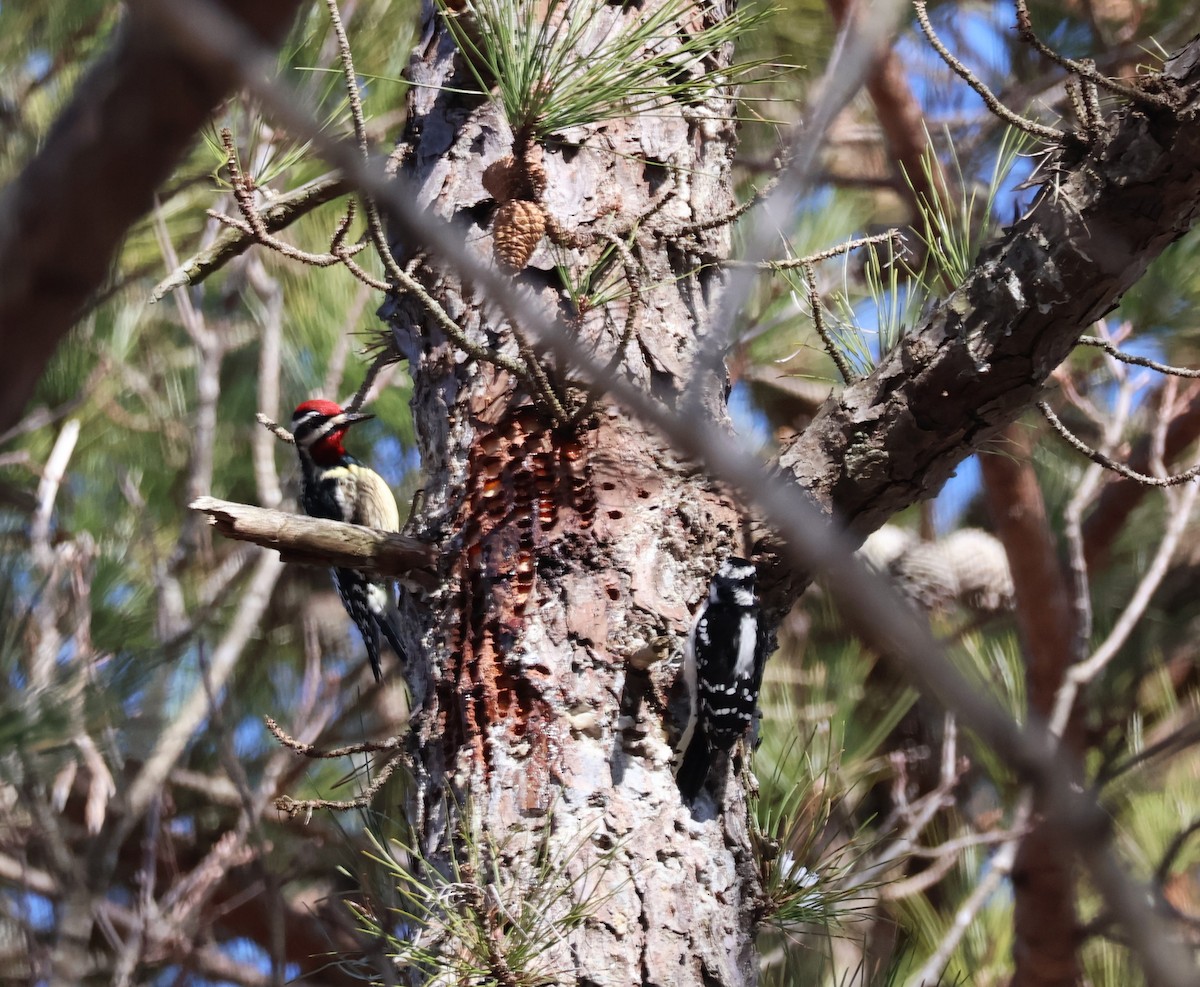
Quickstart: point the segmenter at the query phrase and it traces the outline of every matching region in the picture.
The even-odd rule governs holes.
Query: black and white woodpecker
[[[309,516],[347,522],[390,532],[399,531],[399,514],[394,495],[382,477],[347,453],[342,443],[347,430],[354,424],[371,419],[371,415],[348,412],[332,401],[316,399],[299,404],[292,416],[291,426],[302,469],[301,505]],[[381,681],[380,638],[381,632],[403,665],[406,657],[399,641],[390,583],[372,582],[362,571],[336,567],[330,571],[343,604],[362,635],[376,681]]]
[[[684,800],[692,801],[706,782],[716,751],[728,752],[752,725],[756,711],[766,657],[767,641],[755,588],[755,567],[743,558],[730,557],[721,564],[693,621],[686,643],[684,673],[691,701],[689,725],[680,743],[687,746],[676,779]]]

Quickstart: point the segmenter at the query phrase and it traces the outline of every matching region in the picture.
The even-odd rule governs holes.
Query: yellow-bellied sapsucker
[[[342,442],[348,427],[374,416],[348,412],[332,401],[314,398],[299,405],[293,414],[291,426],[302,469],[301,505],[309,516],[361,525],[388,532],[399,531],[399,513],[394,496],[384,479],[347,453]],[[362,635],[376,681],[382,680],[379,638],[381,632],[403,665],[406,659],[399,638],[390,584],[373,582],[359,570],[336,568],[330,570],[343,604]]]
[[[691,700],[690,722],[681,743],[687,747],[676,778],[682,797],[690,802],[705,784],[716,751],[728,751],[747,732],[754,720],[767,652],[767,641],[755,588],[755,567],[743,558],[730,557],[721,564],[695,617],[687,638],[684,672]]]

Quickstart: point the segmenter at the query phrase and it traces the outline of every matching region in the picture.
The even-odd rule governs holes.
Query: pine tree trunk
[[[720,558],[743,550],[738,504],[618,408],[602,405],[578,426],[562,428],[518,380],[448,343],[413,299],[401,296],[387,312],[414,379],[414,412],[426,476],[415,532],[441,546],[441,591],[420,607],[424,654],[415,671],[417,792],[410,810],[427,860],[444,871],[467,858],[461,834],[497,858],[493,874],[468,870],[468,883],[495,887],[465,894],[490,943],[484,965],[499,982],[560,981],[584,984],[742,984],[756,981],[753,940],[759,884],[738,757],[721,767],[728,779],[717,808],[704,796],[693,811],[682,804],[670,767],[682,707],[675,675],[692,612]],[[674,105],[592,129],[581,147],[552,144],[545,149],[546,209],[568,235],[623,228],[645,213],[636,246],[645,294],[622,370],[637,385],[672,405],[694,386],[706,385],[705,413],[723,417],[724,380],[688,381],[697,342],[710,327],[722,286],[712,264],[728,254],[728,233],[723,225],[681,244],[662,234],[682,224],[718,217],[732,206],[729,167],[735,136],[731,101],[717,98],[702,106]],[[512,150],[513,136],[494,106],[453,92],[474,87],[439,14],[428,12],[416,57],[408,129],[395,158],[432,209],[466,223],[468,244],[488,255],[494,202],[481,183],[485,167]],[[545,241],[517,281],[607,357],[615,352],[628,298],[580,314],[569,309]],[[520,358],[512,328],[444,270],[421,264],[418,275],[474,342]],[[599,18],[643,17],[643,8],[601,7]],[[538,946],[524,955],[514,945],[522,924]],[[547,838],[549,863],[536,871],[535,851]],[[394,244],[403,263],[414,258],[413,244]],[[582,923],[572,926],[567,909],[582,905]],[[595,247],[573,253],[577,260],[600,256]],[[547,366],[561,394],[564,378]]]

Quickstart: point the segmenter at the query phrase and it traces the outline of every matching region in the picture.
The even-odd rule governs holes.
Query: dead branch
[[[367,741],[332,749],[320,749],[313,744],[294,738],[283,729],[274,718],[268,715],[263,718],[269,730],[283,746],[303,756],[316,759],[330,759],[359,754],[400,750],[405,738],[397,736],[383,741]]]
[[[1016,7],[1018,35],[1022,41],[1066,70],[1093,84],[1117,95],[1161,109],[1169,111],[1179,108],[1179,101],[1170,94],[1148,90],[1137,85],[1128,85],[1099,73],[1090,60],[1075,60],[1064,56],[1040,40],[1033,29],[1027,0],[1017,0]],[[1095,113],[1089,110],[1086,118],[1095,119]]]
[[[806,264],[801,266],[805,281],[814,327],[827,353],[833,361],[845,383],[850,385],[861,378],[852,368],[842,350],[837,344],[825,320],[815,270],[812,265]]]
[[[913,4],[918,22],[930,44],[947,65],[977,93],[991,112],[1009,124],[1039,139],[1052,143],[1060,142],[1064,136],[1062,132],[1023,117],[1000,102],[993,92],[947,49],[934,30],[927,13],[925,0],[918,0]]]
[[[401,766],[404,760],[401,756],[397,756],[386,762],[379,769],[375,780],[358,796],[349,800],[313,799],[296,800],[286,795],[277,797],[274,802],[275,809],[294,819],[302,815],[307,823],[315,809],[328,809],[336,811],[346,811],[363,808],[369,805],[375,796],[382,788],[396,768]]]
[[[1096,449],[1090,447],[1066,427],[1045,402],[1037,402],[1035,406],[1051,426],[1067,444],[1097,464],[1127,479],[1135,481],[1147,487],[1170,487],[1188,483],[1200,475],[1200,465],[1195,466],[1179,474],[1165,477],[1156,477],[1141,473],[1112,459]]]
[[[436,559],[436,552],[428,544],[404,535],[383,532],[361,526],[250,506],[204,496],[191,501],[189,507],[207,516],[210,524],[228,538],[251,542],[278,551],[283,561],[294,564],[329,566],[354,569],[433,586],[434,581],[429,569]]]

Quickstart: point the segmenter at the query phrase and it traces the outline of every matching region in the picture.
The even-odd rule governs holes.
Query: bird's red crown
[[[315,411],[323,415],[333,416],[342,413],[343,409],[335,402],[326,399],[316,398],[304,402],[297,406],[293,414],[293,419],[297,418],[310,411]]]
[[[318,398],[306,401],[297,406],[292,417],[292,430],[298,444],[307,449],[313,460],[322,465],[333,465],[345,458],[347,454],[343,444],[345,433],[352,424],[370,416],[346,416],[347,420],[338,426],[316,436],[311,435],[330,418],[346,414],[343,408],[334,401]]]

